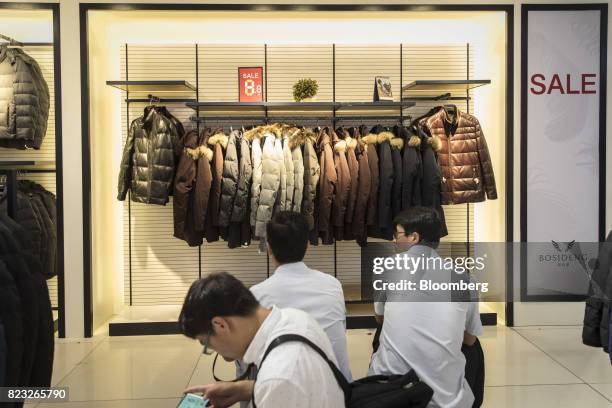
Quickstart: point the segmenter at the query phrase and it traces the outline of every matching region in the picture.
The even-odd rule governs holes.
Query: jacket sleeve
[[[285,168],[286,176],[286,199],[284,209],[291,212],[293,205],[293,201],[295,181],[294,170],[295,172],[291,149],[289,147],[289,141],[287,137],[283,141],[283,151]]]
[[[232,222],[242,222],[244,219],[247,212],[248,205],[247,204],[249,197],[249,191],[251,183],[253,170],[251,160],[251,154],[248,141],[241,139],[240,158],[240,164],[238,184],[236,196],[232,212],[231,219]]]
[[[302,154],[300,147],[295,147],[292,152],[292,156],[294,171],[294,191],[292,201],[292,211],[300,212],[302,203],[304,188],[304,172],[305,172],[303,159]]]
[[[118,181],[118,201],[124,201],[131,182],[132,172],[132,167],[133,163],[132,158],[134,152],[135,134],[135,120],[131,125],[123,152]]]
[[[404,154],[402,160],[402,204],[401,206],[402,210],[407,209],[416,204],[414,200],[415,195],[420,188],[420,183],[418,173],[418,157],[419,153],[416,148],[407,144],[404,148]],[[420,191],[418,195],[420,198]]]
[[[232,215],[232,210],[238,187],[238,182],[239,170],[236,146],[236,139],[235,134],[231,134],[229,139],[223,164],[221,195],[219,211],[219,226],[223,227],[228,226]]]
[[[355,211],[353,219],[353,233],[358,241],[366,236],[366,216],[371,186],[371,178],[368,160],[367,151],[362,150],[358,159],[359,169],[358,190],[355,207]]]
[[[279,160],[280,179],[279,186],[279,190],[280,196],[278,202],[278,209],[285,210],[287,202],[288,185],[287,168],[286,170],[285,154],[282,141],[278,139],[275,139],[275,143],[274,152],[276,159]],[[275,210],[276,206],[272,209]]]
[[[484,180],[481,181],[486,192],[488,200],[497,199],[497,193],[492,163],[486,141],[483,133],[479,124],[477,124],[477,133],[478,155],[482,172],[481,172]]]
[[[321,166],[320,189],[319,194],[320,198],[318,210],[319,210],[319,231],[329,231],[330,228],[333,199],[338,180],[333,158],[333,153],[330,144],[324,145],[324,150],[322,153]]]
[[[178,165],[174,184],[173,205],[174,231],[174,236],[180,239],[184,239],[185,224],[187,220],[188,205],[190,193],[193,187],[193,182],[196,175],[196,168],[194,160],[185,152],[181,154]]]

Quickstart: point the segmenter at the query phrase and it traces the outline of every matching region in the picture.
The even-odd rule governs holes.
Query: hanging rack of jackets
[[[0,360],[0,387],[50,387],[51,381],[54,346],[54,327],[51,304],[46,279],[55,272],[56,228],[54,196],[35,183],[16,179],[18,174],[23,171],[44,172],[55,171],[47,164],[22,161],[0,161],[0,173],[6,178],[3,182],[4,189],[0,198],[0,288],[0,331],[2,343],[6,345],[5,359]]]

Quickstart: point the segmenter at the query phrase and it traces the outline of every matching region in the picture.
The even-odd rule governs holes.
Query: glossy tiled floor
[[[112,338],[101,336],[85,341],[57,341],[53,385],[69,386],[71,403],[58,404],[37,404],[39,408],[55,406],[70,408],[83,407],[102,408],[145,407],[150,408],[175,407],[182,390],[189,385],[211,382],[212,358],[201,355],[201,348],[196,342],[177,336],[155,336]],[[554,408],[585,407],[591,408],[612,407],[612,367],[604,352],[581,345],[581,327],[509,328],[499,326],[486,328],[481,340],[485,351],[486,373],[485,407],[523,407]],[[354,376],[358,379],[366,374],[371,347],[371,332],[366,330],[352,330],[348,337],[350,358]],[[218,368],[222,378],[231,378],[234,373],[232,365],[221,362]]]

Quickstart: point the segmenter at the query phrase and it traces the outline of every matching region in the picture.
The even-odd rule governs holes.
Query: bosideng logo
[[[539,256],[540,262],[545,263],[555,263],[559,266],[567,267],[573,262],[588,262],[588,255],[581,253],[571,253],[570,251],[576,243],[574,240],[565,244],[563,249],[561,243],[551,240],[552,245],[557,253],[551,254],[544,254]]]

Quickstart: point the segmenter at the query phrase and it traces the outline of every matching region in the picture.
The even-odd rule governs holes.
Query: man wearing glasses
[[[471,319],[470,307],[466,302],[452,302],[449,294],[443,293],[439,294],[416,290],[407,295],[390,292],[378,293],[374,308],[377,321],[382,325],[379,345],[372,357],[368,375],[386,375],[404,373],[414,369],[421,379],[435,391],[428,408],[471,408],[475,398],[464,376],[466,360],[462,352],[465,328],[473,324],[481,324],[478,316],[478,323],[470,323]],[[423,207],[413,207],[398,214],[394,220],[396,244],[409,256],[414,257],[435,258],[439,257],[435,250],[439,241],[440,221],[438,213],[434,209]],[[446,281],[450,276],[450,271],[423,268],[416,271],[398,271],[396,277],[400,279],[430,279],[438,281]],[[471,328],[470,333],[475,334],[476,330]]]
[[[273,340],[284,334],[296,334],[305,337],[320,348],[333,363],[337,364],[329,339],[312,317],[302,311],[294,309],[266,308],[260,305],[252,293],[235,277],[225,272],[210,275],[193,283],[186,297],[179,319],[180,330],[187,336],[198,340],[204,345],[204,354],[210,354],[214,350],[227,360],[241,360],[248,364],[253,364],[258,370],[256,381],[244,380],[206,385],[190,388],[187,392],[199,392],[209,399],[214,408],[228,407],[240,401],[253,400],[255,406],[262,408],[292,407],[303,408],[334,408],[344,406],[344,394],[326,361],[311,347],[301,342],[292,342],[280,344],[269,353],[262,364],[264,354]]]

